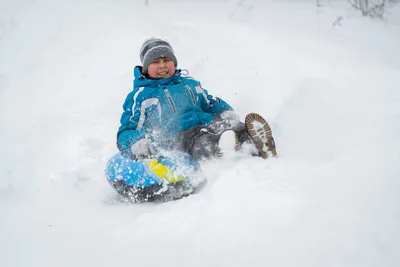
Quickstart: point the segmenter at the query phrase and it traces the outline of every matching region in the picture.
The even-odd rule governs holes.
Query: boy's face
[[[168,58],[158,58],[148,66],[148,73],[151,78],[168,78],[172,76],[175,72],[175,66],[172,60]]]

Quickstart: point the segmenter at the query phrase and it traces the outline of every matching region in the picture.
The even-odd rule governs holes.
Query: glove
[[[142,158],[147,158],[152,155],[156,153],[156,149],[148,139],[144,138],[145,139],[141,139],[133,144],[131,147],[131,151],[133,155],[137,158],[141,159]]]

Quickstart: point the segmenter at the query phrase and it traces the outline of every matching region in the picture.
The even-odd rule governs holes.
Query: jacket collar
[[[169,78],[163,79],[150,79],[143,74],[142,71],[142,66],[136,66],[134,69],[134,86],[137,87],[147,86],[151,87],[155,87],[172,84],[178,83],[181,79],[181,70],[177,69],[174,75]]]

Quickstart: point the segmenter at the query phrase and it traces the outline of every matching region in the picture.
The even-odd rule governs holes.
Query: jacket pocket
[[[193,106],[196,106],[196,102],[195,97],[190,87],[190,85],[189,87],[186,83],[184,86],[185,86],[191,98]]]
[[[176,112],[176,107],[174,102],[170,94],[170,93],[167,88],[165,88],[163,89],[166,96],[168,100],[173,111],[174,112]]]

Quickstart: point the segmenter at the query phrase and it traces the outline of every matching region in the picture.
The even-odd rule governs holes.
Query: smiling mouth
[[[165,75],[169,73],[166,71],[162,72],[159,72],[158,75]]]

